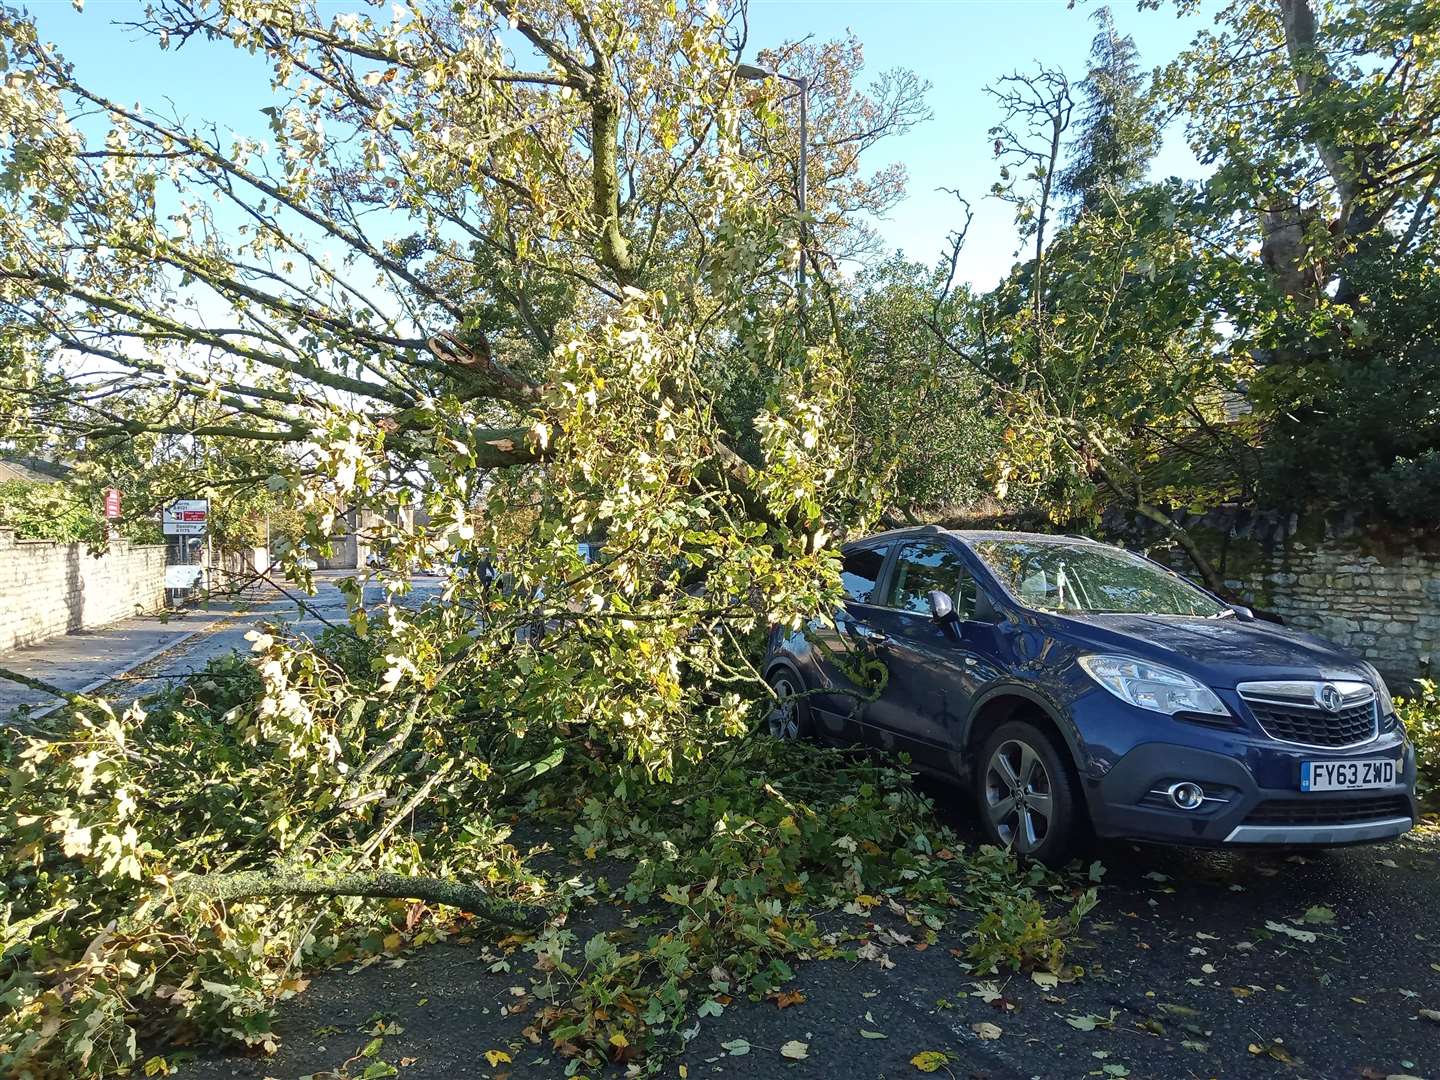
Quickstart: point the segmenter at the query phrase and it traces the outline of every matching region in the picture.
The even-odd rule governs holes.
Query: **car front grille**
[[[1408,799],[1400,794],[1375,797],[1340,799],[1278,799],[1260,802],[1245,819],[1244,825],[1271,826],[1299,826],[1351,824],[1410,817],[1411,813]]]
[[[1366,741],[1375,735],[1375,705],[1371,703],[1344,709],[1337,713],[1265,703],[1249,703],[1251,710],[1260,724],[1271,737],[1284,741],[1324,747],[1343,747]]]
[[[1276,740],[1317,747],[1336,748],[1356,745],[1370,740],[1377,735],[1377,706],[1374,690],[1363,682],[1345,681],[1331,684],[1300,682],[1242,683],[1236,689],[1265,732]],[[1317,704],[1323,693],[1338,693],[1339,709],[1331,711]]]

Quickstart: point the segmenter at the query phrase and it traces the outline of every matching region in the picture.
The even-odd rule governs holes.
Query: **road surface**
[[[346,601],[337,584],[344,574],[316,574],[316,594],[308,597],[294,584],[282,583],[283,588],[306,602],[304,608],[272,586],[261,586],[237,598],[227,598],[162,616],[140,617],[95,630],[65,635],[0,656],[0,666],[43,680],[68,691],[90,693],[123,704],[165,688],[203,668],[210,660],[233,652],[248,653],[247,633],[264,623],[279,623],[304,636],[317,636],[330,623],[343,624],[347,618]],[[22,724],[26,715],[54,706],[54,695],[0,678],[0,719]],[[442,583],[437,577],[417,577],[403,603],[414,606],[436,596]],[[380,603],[384,593],[373,583],[366,590],[367,607]]]

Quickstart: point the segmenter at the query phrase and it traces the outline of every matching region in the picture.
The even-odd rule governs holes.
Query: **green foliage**
[[[587,859],[614,859],[632,868],[620,896],[655,911],[642,944],[625,928],[577,946],[564,931],[546,933],[532,946],[553,973],[555,1010],[545,1016],[547,1032],[562,1052],[597,1066],[621,1045],[651,1051],[679,1045],[678,1032],[696,1016],[718,1015],[736,995],[759,999],[790,980],[795,959],[883,962],[883,950],[863,933],[821,932],[814,918],[825,911],[864,916],[879,908],[905,920],[896,944],[931,940],[958,906],[976,906],[983,914],[972,958],[979,972],[998,962],[1058,968],[1065,957],[1065,940],[1091,902],[1083,896],[1054,921],[1045,912],[1069,901],[1062,883],[1039,868],[1021,874],[1007,854],[990,849],[958,856],[955,838],[934,819],[932,807],[895,767],[808,745],[785,744],[753,737],[723,746],[682,771],[675,788],[651,785],[641,774],[595,770],[580,788],[549,791],[547,813],[574,824],[574,842]],[[989,925],[993,912],[1006,923],[997,930]]]
[[[59,482],[13,480],[0,483],[0,527],[13,528],[20,537],[65,542],[97,542],[103,537],[103,519],[91,502],[69,485]]]
[[[1145,180],[1148,168],[1160,146],[1160,131],[1151,113],[1146,84],[1133,38],[1117,34],[1109,7],[1100,7],[1091,16],[1099,28],[1091,47],[1091,66],[1080,88],[1084,96],[1081,116],[1068,163],[1059,178],[1059,193],[1070,201],[1076,214],[1106,212],[1114,198],[1123,195]]]
[[[1268,428],[1261,499],[1286,508],[1336,506],[1410,526],[1440,521],[1440,476],[1433,459],[1440,446],[1433,401],[1437,375],[1435,319],[1440,231],[1436,227],[1436,155],[1440,150],[1440,11],[1397,0],[1361,0],[1335,5],[1239,0],[1219,11],[1214,26],[1159,75],[1157,95],[1184,108],[1191,148],[1216,169],[1205,185],[1212,215],[1231,224],[1218,241],[1233,259],[1262,267],[1268,294],[1236,335],[1264,364],[1253,389],[1253,400]]]
[[[138,1033],[160,1022],[171,1037],[218,1036],[261,1047],[271,1042],[269,1008],[296,990],[295,962],[324,963],[375,947],[405,910],[405,904],[348,898],[236,900],[220,906],[179,889],[190,876],[239,869],[331,870],[358,869],[479,877],[499,896],[534,891],[474,792],[525,740],[499,732],[483,740],[491,755],[428,764],[422,748],[389,741],[416,728],[425,703],[415,699],[399,710],[371,700],[318,650],[285,650],[272,640],[260,640],[257,668],[239,660],[221,662],[155,702],[117,715],[101,704],[83,705],[58,717],[52,730],[7,742],[6,759],[10,793],[0,817],[6,899],[1,999],[6,1009],[0,1063],[7,1075],[96,1076],[134,1063]],[[427,828],[411,833],[390,818],[420,787],[436,791]],[[479,742],[458,722],[451,727],[455,745],[474,749]],[[63,982],[53,974],[74,968]]]
[[[1396,709],[1416,750],[1417,768],[1417,789],[1420,799],[1433,811],[1440,811],[1440,685],[1430,679],[1421,679],[1416,682],[1418,692],[1414,697],[1396,699]]]
[[[1440,319],[1440,271],[1433,260],[1417,253],[1401,261],[1377,260],[1355,269],[1354,277],[1362,291],[1363,314],[1314,342],[1306,360],[1265,370],[1255,390],[1263,406],[1274,415],[1264,452],[1263,498],[1270,504],[1293,510],[1310,506],[1339,506],[1371,519],[1422,527],[1440,522]]]
[[[1203,505],[1243,492],[1249,459],[1243,437],[1223,421],[1226,402],[1236,400],[1253,363],[1243,349],[1231,347],[1220,321],[1225,310],[1210,299],[1222,290],[1237,300],[1247,295],[1243,271],[1212,253],[1203,199],[1192,188],[1174,181],[1114,196],[1104,212],[1084,213],[1058,233],[1044,254],[1048,268],[1042,304],[1036,302],[1033,269],[1021,266],[980,302],[984,338],[966,350],[999,386],[1009,415],[996,469],[1001,497],[1041,503],[1055,522],[1096,520],[1104,506]]]
[[[937,306],[935,297],[942,284],[935,272],[897,256],[856,276],[846,342],[854,360],[851,370],[853,412],[848,422],[872,469],[884,462],[895,462],[888,503],[919,515],[950,505],[968,505],[990,492],[1004,418],[981,375],[969,364],[943,347],[929,326],[931,319],[943,324],[962,319],[973,298],[964,293],[947,296]]]
[[[544,977],[542,1027],[561,1052],[595,1066],[627,1045],[628,1055],[662,1053],[694,1017],[720,1011],[725,994],[760,996],[786,983],[797,957],[857,959],[856,945],[817,929],[816,915],[841,908],[859,915],[880,904],[902,915],[916,941],[929,938],[960,904],[979,912],[972,963],[1061,970],[1066,938],[1090,904],[1036,869],[1021,875],[1001,852],[965,856],[900,770],[833,751],[725,735],[674,765],[674,784],[656,784],[645,765],[619,765],[600,747],[442,682],[427,693],[379,693],[398,642],[377,622],[368,652],[349,640],[341,668],[327,651],[258,638],[256,659],[219,661],[186,685],[117,717],[101,706],[79,706],[53,732],[19,739],[5,753],[12,794],[0,815],[0,868],[7,890],[0,997],[5,1009],[0,1067],[19,1076],[92,1076],[136,1064],[138,1036],[153,1031],[181,1041],[220,1038],[263,1048],[273,1043],[272,1009],[299,989],[296,965],[322,965],[445,935],[452,922],[447,909],[388,900],[280,897],[213,903],[186,887],[197,875],[274,868],[285,872],[379,870],[474,880],[493,894],[564,906],[593,902],[590,885],[554,889],[526,867],[498,822],[518,814],[573,841],[575,858],[611,860],[629,868],[623,897],[648,912],[639,938],[626,927],[579,944],[559,921],[527,945]],[[879,960],[872,943],[857,957]],[[425,814],[409,817],[423,794]]]
[[[1077,931],[1083,918],[1097,904],[1097,891],[1092,887],[1069,893],[1069,906],[1058,916],[1051,915],[1054,894],[1062,894],[1064,886],[1037,864],[1018,872],[1008,853],[988,847],[981,849],[966,865],[967,895],[979,910],[966,958],[978,973],[987,974],[1009,971],[1037,970],[1058,975],[1079,974],[1067,967],[1067,939]],[[1047,892],[1052,902],[1046,903]]]

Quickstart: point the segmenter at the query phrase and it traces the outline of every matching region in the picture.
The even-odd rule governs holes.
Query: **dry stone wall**
[[[1235,592],[1255,610],[1279,614],[1287,624],[1330,639],[1372,662],[1397,690],[1416,677],[1440,672],[1440,534],[1423,532],[1403,533],[1374,529],[1350,519],[1314,519],[1218,510],[1199,519],[1184,522]],[[1184,555],[1177,551],[1159,551],[1180,570],[1192,572]]]
[[[18,539],[12,530],[0,529],[0,653],[65,633],[102,626],[122,618],[157,610],[164,606],[164,545],[133,545],[123,542],[113,543],[106,555],[91,555],[84,544]]]

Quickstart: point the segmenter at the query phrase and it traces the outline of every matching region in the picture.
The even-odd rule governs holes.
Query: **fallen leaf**
[[[780,1053],[783,1057],[794,1060],[802,1060],[808,1058],[808,1044],[797,1040],[791,1040],[781,1046]]]
[[[915,1066],[920,1072],[931,1073],[935,1072],[945,1065],[951,1058],[945,1052],[932,1050],[919,1052],[910,1059],[911,1064]]]
[[[1272,920],[1266,920],[1265,927],[1270,931],[1288,936],[1303,943],[1313,943],[1317,940],[1317,936],[1314,932],[1300,929],[1290,925]]]
[[[806,999],[805,995],[799,991],[792,990],[773,993],[770,998],[780,1010],[803,1003]]]
[[[1263,1056],[1285,1063],[1289,1063],[1293,1060],[1284,1046],[1278,1043],[1273,1042],[1264,1044],[1250,1043],[1247,1048],[1252,1055]]]
[[[742,1038],[738,1038],[721,1044],[722,1048],[726,1050],[729,1055],[734,1056],[744,1056],[750,1052],[751,1046],[747,1040]]]
[[[1419,1016],[1430,1021],[1440,1023],[1440,1010],[1425,1008],[1419,1009]]]
[[[1002,997],[1002,994],[997,984],[992,982],[971,983],[976,989],[971,992],[971,996],[976,996],[986,1003],[990,1003]]]
[[[980,1022],[972,1025],[972,1030],[981,1040],[990,1040],[999,1039],[1002,1034],[1002,1030],[999,1026],[989,1022]]]
[[[1069,1025],[1081,1031],[1092,1031],[1099,1027],[1107,1027],[1112,1026],[1115,1014],[1113,1012],[1108,1018],[1093,1014],[1067,1016],[1064,1018]]]
[[[1335,918],[1335,911],[1323,906],[1311,906],[1303,915],[1302,920],[1308,924],[1327,924],[1333,922]]]
[[[484,1055],[487,1061],[492,1068],[502,1063],[510,1063],[512,1059],[510,1054],[504,1051],[494,1050],[487,1050]]]
[[[876,1039],[886,1039],[889,1037],[881,1032],[861,1028],[859,1032],[862,1038],[875,1040]]]
[[[1038,986],[1047,990],[1056,988],[1059,980],[1057,976],[1048,972],[1034,971],[1031,976],[1034,983]]]

